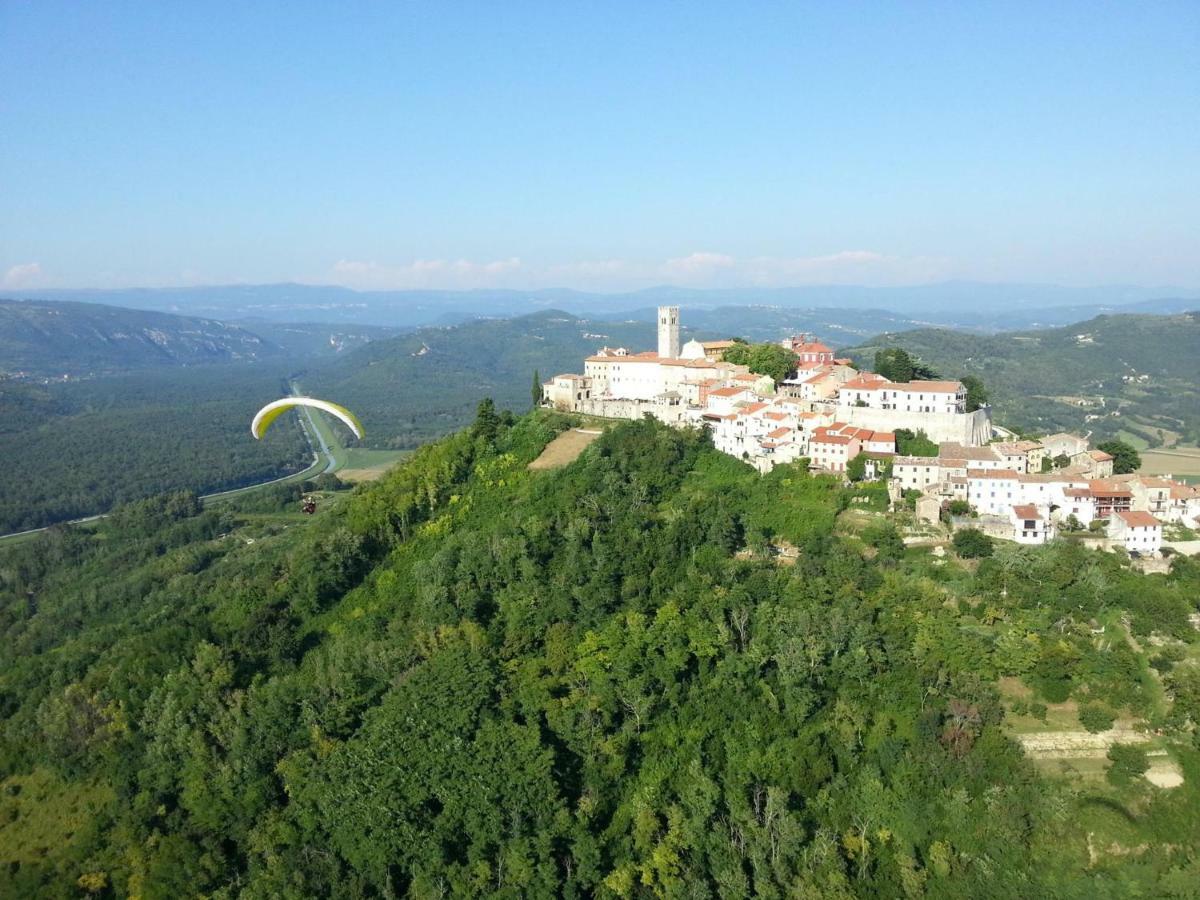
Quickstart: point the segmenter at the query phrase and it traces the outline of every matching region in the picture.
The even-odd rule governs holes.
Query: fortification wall
[[[845,417],[849,424],[877,431],[894,431],[898,429],[907,429],[914,432],[923,431],[934,442],[953,441],[969,446],[982,446],[991,439],[991,409],[986,407],[971,413],[921,413],[858,407],[838,409],[838,417]]]
[[[574,406],[574,411],[590,415],[602,417],[633,420],[640,419],[647,413],[669,425],[680,425],[685,423],[686,406],[681,404],[674,405],[660,404],[654,401],[615,399],[606,400],[596,399],[589,399],[577,402]]]

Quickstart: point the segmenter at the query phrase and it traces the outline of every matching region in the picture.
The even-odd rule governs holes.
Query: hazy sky
[[[164,285],[295,280],[365,287],[567,286],[613,290],[658,283],[710,286],[834,283],[899,284],[948,279],[1200,286],[1200,3],[713,3],[377,3],[55,2],[0,0],[0,283],[8,287]]]

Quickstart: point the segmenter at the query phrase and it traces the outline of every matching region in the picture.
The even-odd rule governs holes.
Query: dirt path
[[[602,432],[598,430],[572,429],[561,434],[548,444],[538,458],[529,464],[528,468],[535,471],[552,469],[564,466],[575,460]]]

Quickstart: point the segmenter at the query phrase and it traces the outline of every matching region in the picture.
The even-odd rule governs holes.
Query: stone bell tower
[[[680,346],[679,308],[675,306],[660,306],[658,310],[658,356],[664,358],[679,358]]]

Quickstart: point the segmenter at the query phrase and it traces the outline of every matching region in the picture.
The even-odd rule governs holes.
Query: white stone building
[[[1162,526],[1159,520],[1149,513],[1142,511],[1121,511],[1113,514],[1109,521],[1107,534],[1110,540],[1121,545],[1128,551],[1148,555],[1156,554],[1162,546]]]
[[[1017,543],[1030,544],[1043,544],[1055,537],[1055,529],[1048,512],[1033,504],[1020,504],[1010,507],[1009,513],[1010,520],[1013,526],[1013,538]]]
[[[867,373],[842,385],[838,392],[838,404],[840,413],[851,408],[866,408],[900,412],[919,413],[966,414],[966,387],[959,381],[931,381],[891,382],[879,375]]]

